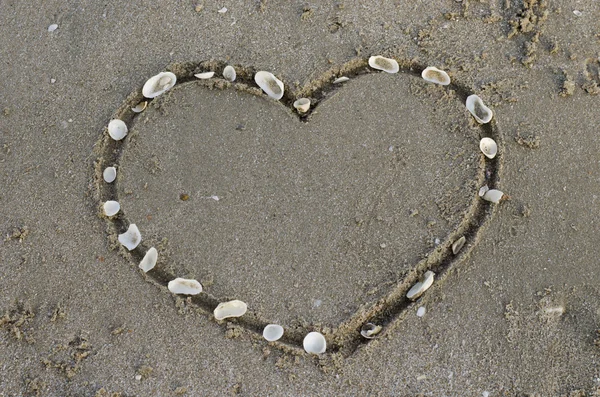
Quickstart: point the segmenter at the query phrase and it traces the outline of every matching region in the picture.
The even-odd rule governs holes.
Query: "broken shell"
[[[118,119],[114,119],[109,122],[108,127],[108,132],[111,137],[112,138],[117,141],[121,140],[127,135],[128,131],[127,125],[121,120]]]
[[[422,78],[427,81],[430,82],[441,85],[449,85],[451,81],[450,78],[446,72],[435,67],[426,67],[422,72]]]
[[[380,56],[371,56],[368,61],[369,66],[374,69],[381,70],[388,73],[397,73],[399,70],[399,66],[397,61],[393,59]]]
[[[233,300],[226,302],[220,303],[214,310],[214,316],[216,320],[222,320],[226,318],[233,317],[239,317],[245,314],[247,310],[247,304],[239,300]]]
[[[480,142],[480,149],[484,155],[490,159],[492,159],[496,156],[497,152],[497,145],[496,143],[493,139],[485,137],[487,138],[482,138]]]
[[[142,92],[143,96],[149,98],[154,98],[162,94],[174,86],[177,80],[176,75],[170,72],[162,72],[147,80],[143,87]]]
[[[154,268],[156,264],[158,256],[157,250],[153,247],[151,247],[146,253],[139,265],[139,268],[145,272],[147,272]]]
[[[143,101],[139,103],[136,106],[131,108],[131,110],[135,113],[140,113],[146,109],[148,101]]]
[[[452,244],[452,251],[454,255],[458,254],[458,253],[463,247],[466,241],[466,240],[465,236],[462,236]]]
[[[305,337],[303,341],[303,347],[307,353],[316,354],[320,354],[326,352],[326,342],[325,338],[321,333],[317,332],[309,332]]]
[[[48,26],[48,32],[54,32],[57,28],[58,30],[58,24],[52,24]]]
[[[202,292],[202,287],[200,283],[196,280],[190,279],[177,278],[168,282],[168,287],[169,291],[175,294],[192,295],[196,295]]]
[[[116,168],[114,167],[107,167],[103,172],[103,179],[108,183],[112,183],[116,178]]]
[[[336,78],[333,82],[333,84],[337,84],[345,82],[350,80],[349,78],[345,76],[340,76],[342,77]]]
[[[234,82],[236,79],[237,74],[236,73],[235,68],[229,65],[225,67],[223,71],[223,77],[227,80],[231,82]]]
[[[134,249],[138,246],[142,239],[141,235],[138,228],[135,224],[130,224],[127,232],[118,235],[118,241],[130,251]]]
[[[264,328],[263,332],[263,336],[266,340],[270,342],[279,340],[283,335],[284,334],[284,330],[282,326],[275,324],[269,324]]]
[[[120,204],[116,201],[106,201],[103,206],[105,215],[109,217],[110,217],[117,214],[120,210]]]
[[[479,189],[478,195],[481,197],[483,197],[484,196],[486,192],[490,190],[488,186],[486,184]]]
[[[480,97],[476,95],[469,95],[466,100],[466,107],[476,120],[479,124],[485,124],[491,121],[493,114],[492,110],[485,105]]]
[[[490,189],[485,192],[482,197],[484,200],[492,202],[498,204],[504,195],[502,191],[494,189]]]
[[[381,331],[382,330],[382,326],[373,324],[374,323],[366,323],[361,327],[361,331],[360,332],[363,337],[367,339],[372,339],[376,337]]]
[[[213,77],[215,73],[214,71],[208,71],[210,72],[205,72],[193,75],[197,78],[200,79],[208,79]]]
[[[300,113],[304,113],[308,111],[310,107],[311,102],[310,99],[306,98],[301,98],[297,100],[296,100],[293,105],[298,112]]]
[[[419,317],[423,317],[425,315],[426,311],[426,307],[422,306],[418,308],[416,315]]]
[[[257,85],[270,97],[276,100],[282,99],[284,92],[284,86],[283,82],[276,78],[272,73],[264,71],[260,71],[255,74],[254,79]]]
[[[414,301],[420,297],[426,290],[430,288],[433,283],[435,273],[431,271],[427,271],[424,275],[422,279],[418,282],[409,290],[407,294],[407,298]]]

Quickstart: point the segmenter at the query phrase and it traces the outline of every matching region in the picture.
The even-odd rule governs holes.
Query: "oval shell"
[[[143,96],[149,98],[154,98],[162,94],[173,87],[177,80],[176,75],[170,72],[162,72],[147,80],[143,87],[142,92]]]
[[[233,66],[228,65],[228,66],[225,67],[223,71],[223,77],[227,80],[231,82],[234,82],[236,79],[237,75],[235,70]]]
[[[141,234],[139,230],[135,224],[130,224],[128,228],[127,232],[118,235],[118,241],[130,251],[134,249],[138,246],[142,239]]]
[[[496,156],[498,148],[496,143],[493,139],[489,138],[485,137],[487,138],[482,138],[480,142],[480,149],[484,155],[490,159],[492,159]]]
[[[321,333],[317,332],[309,332],[305,337],[303,341],[303,346],[306,352],[312,354],[320,354],[326,352],[326,342],[325,338]]]
[[[463,247],[466,241],[466,240],[465,236],[463,236],[458,239],[452,244],[452,251],[454,255],[458,254],[459,252]]]
[[[116,215],[120,210],[120,204],[116,201],[106,201],[103,206],[104,212],[106,216],[110,217]]]
[[[304,113],[308,111],[310,107],[311,102],[310,99],[306,98],[301,98],[297,100],[296,100],[293,105],[296,110],[300,113]]]
[[[414,301],[420,297],[426,290],[430,288],[433,283],[435,273],[431,271],[427,271],[424,275],[422,279],[418,282],[409,290],[407,294],[407,298]]]
[[[272,73],[264,71],[260,71],[255,74],[254,79],[257,85],[270,97],[276,100],[280,100],[283,96],[284,92],[284,86],[283,82],[276,78]]]
[[[239,300],[233,300],[231,301],[219,303],[219,305],[215,308],[213,313],[216,320],[222,320],[226,318],[233,317],[239,317],[245,314],[247,310],[247,304]]]
[[[449,76],[446,72],[435,67],[426,67],[422,72],[422,78],[427,81],[430,82],[441,85],[449,85],[451,81]]]
[[[279,340],[283,335],[284,334],[284,330],[282,326],[275,324],[269,324],[264,328],[263,332],[263,336],[266,340],[270,342]]]
[[[210,72],[206,72],[195,74],[194,76],[199,79],[209,79],[213,77],[215,73],[214,71],[208,71]]]
[[[128,131],[127,125],[123,121],[119,119],[114,119],[109,122],[108,127],[108,132],[112,139],[118,141],[123,139],[127,135]]]
[[[153,247],[151,247],[146,253],[139,265],[139,268],[145,272],[147,272],[154,268],[157,262],[158,255],[157,250]]]
[[[112,183],[116,178],[116,168],[114,167],[107,167],[103,172],[103,177],[104,181],[108,183]]]
[[[493,112],[485,105],[480,97],[476,95],[469,95],[466,100],[466,106],[470,113],[471,113],[478,123],[483,124],[490,122],[493,116]]]
[[[393,59],[380,56],[371,56],[368,61],[369,66],[374,69],[381,70],[388,73],[397,73],[399,70],[399,66],[397,61]]]
[[[336,84],[337,84],[345,82],[350,80],[349,78],[345,76],[340,76],[342,77],[337,78],[331,83]]]
[[[202,292],[202,287],[200,283],[196,280],[190,279],[177,278],[168,282],[168,287],[169,291],[175,294],[196,295]]]

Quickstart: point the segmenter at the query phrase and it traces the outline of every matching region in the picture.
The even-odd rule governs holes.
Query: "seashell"
[[[486,184],[479,189],[478,195],[481,197],[483,197],[484,196],[486,192],[490,190],[488,186]]]
[[[158,255],[157,250],[153,247],[151,247],[146,253],[139,265],[139,268],[145,272],[152,270],[155,266],[157,262]]]
[[[128,131],[127,125],[121,120],[118,119],[114,119],[109,122],[108,127],[108,132],[111,137],[112,138],[117,141],[121,140],[127,135]]]
[[[397,61],[393,59],[380,56],[371,56],[368,61],[369,66],[374,69],[381,70],[388,73],[397,73],[399,70],[399,66]]]
[[[350,80],[349,78],[345,76],[340,76],[342,77],[337,78],[331,83],[336,84],[337,84],[345,82]]]
[[[497,145],[496,143],[493,139],[485,137],[487,138],[482,138],[480,142],[480,149],[484,155],[490,159],[492,159],[496,156],[497,152]]]
[[[162,72],[147,80],[143,87],[142,94],[147,98],[154,98],[162,94],[173,87],[177,80],[176,75],[170,72]]]
[[[466,240],[465,236],[463,236],[458,239],[452,244],[452,251],[454,255],[458,254],[459,252],[463,247],[466,241]]]
[[[407,294],[407,298],[414,301],[420,297],[426,290],[430,288],[433,283],[435,273],[431,271],[427,271],[419,282],[418,282],[409,290]]]
[[[223,77],[227,80],[231,82],[234,82],[236,79],[237,74],[236,73],[235,68],[229,65],[225,67],[223,71]]]
[[[298,112],[300,113],[304,113],[308,111],[310,107],[311,102],[310,99],[306,98],[301,98],[297,100],[296,100],[293,105]]]
[[[208,71],[210,72],[206,72],[195,74],[194,76],[199,79],[209,79],[213,77],[215,73],[214,71]]]
[[[48,26],[48,32],[53,32],[58,29],[58,24],[52,24]]]
[[[196,280],[190,279],[177,278],[168,282],[168,287],[169,291],[175,294],[192,295],[196,295],[202,292],[202,287],[200,283]]]
[[[146,109],[148,101],[143,101],[139,103],[136,106],[131,108],[131,110],[135,113],[140,113]]]
[[[446,72],[435,67],[426,67],[422,72],[422,78],[427,81],[430,82],[441,85],[449,85],[451,81],[450,78]]]
[[[225,7],[222,7],[222,8],[217,11],[217,12],[222,14],[227,12],[229,10]]]
[[[282,326],[275,324],[269,324],[264,328],[263,332],[263,336],[266,340],[270,342],[279,340],[283,335],[284,334],[284,330]]]
[[[247,304],[239,300],[233,300],[226,302],[220,303],[214,310],[214,316],[216,320],[222,320],[226,318],[233,317],[239,317],[245,314],[247,310]]]
[[[502,191],[494,189],[489,189],[491,190],[488,190],[481,196],[484,200],[492,202],[498,204],[504,195]]]
[[[127,232],[118,235],[118,241],[130,251],[134,249],[138,246],[142,239],[141,235],[138,228],[135,224],[130,224]]]
[[[117,214],[120,210],[120,204],[116,201],[106,201],[103,206],[104,212],[106,216],[110,217]]]
[[[255,74],[254,79],[257,85],[270,97],[276,100],[280,100],[283,96],[284,92],[284,86],[283,82],[276,78],[272,73],[264,71],[260,71]]]
[[[485,124],[491,121],[493,114],[492,110],[485,105],[480,97],[476,95],[469,95],[466,100],[466,107],[476,120],[479,124]]]
[[[366,323],[361,327],[361,331],[360,332],[363,337],[367,339],[372,339],[376,337],[381,331],[382,330],[382,326],[373,324],[374,323]]]
[[[320,354],[326,352],[326,342],[325,338],[321,333],[317,332],[309,332],[305,337],[303,341],[303,347],[307,353],[316,354]]]
[[[116,168],[114,167],[107,167],[103,172],[103,179],[108,183],[112,183],[116,178]]]
[[[418,317],[422,317],[424,316],[426,312],[426,308],[424,306],[420,306],[422,307],[419,307],[416,314]]]

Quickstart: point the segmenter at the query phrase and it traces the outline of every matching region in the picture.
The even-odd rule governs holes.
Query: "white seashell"
[[[116,178],[116,168],[114,167],[107,167],[103,172],[103,179],[108,183],[112,183]]]
[[[109,217],[110,217],[117,214],[120,210],[120,204],[116,201],[106,201],[103,206],[105,215]]]
[[[374,323],[366,323],[361,327],[361,331],[360,332],[363,337],[367,339],[372,339],[376,337],[381,331],[382,330],[382,326],[373,324]]]
[[[369,66],[374,69],[381,70],[388,73],[397,73],[399,70],[399,66],[397,61],[393,59],[380,56],[371,56],[368,61]]]
[[[143,87],[142,94],[147,98],[154,98],[162,94],[173,87],[177,80],[176,75],[170,72],[162,72],[147,80]]]
[[[223,71],[223,77],[227,80],[231,82],[234,82],[236,79],[237,74],[236,73],[235,69],[231,66],[229,65],[225,67]]]
[[[58,29],[58,24],[52,24],[48,26],[48,32],[53,32]]]
[[[264,71],[260,71],[255,74],[254,79],[257,85],[270,97],[276,100],[280,100],[283,96],[284,92],[284,86],[283,82],[276,78],[272,73]]]
[[[480,142],[480,149],[484,155],[490,159],[492,159],[496,156],[497,152],[497,145],[496,143],[493,139],[485,137],[487,138],[482,138]]]
[[[466,100],[466,107],[476,120],[479,124],[485,124],[491,121],[493,114],[492,110],[485,105],[480,97],[476,95],[469,95]]]
[[[134,249],[138,246],[142,239],[141,235],[138,228],[135,224],[130,224],[127,232],[123,233],[118,236],[118,241],[130,251]]]
[[[147,272],[154,268],[157,262],[158,256],[157,250],[153,247],[151,247],[146,253],[139,265],[139,268],[145,272]]]
[[[299,113],[304,113],[308,111],[310,107],[311,102],[310,99],[306,98],[301,98],[297,100],[296,100],[293,105]]]
[[[459,252],[463,247],[466,241],[466,240],[465,236],[463,236],[458,239],[452,244],[452,251],[454,255],[458,254]]]
[[[225,7],[223,7],[216,12],[220,13],[225,13],[229,10]]]
[[[479,196],[482,197],[484,196],[486,192],[490,190],[488,186],[486,185],[485,185],[481,187],[478,193]]]
[[[407,298],[414,301],[420,297],[426,290],[430,288],[433,283],[435,273],[431,271],[427,271],[424,275],[422,279],[418,282],[409,290],[407,294]]]
[[[209,79],[213,77],[215,73],[214,71],[208,71],[210,72],[206,72],[195,74],[194,76],[199,79]]]
[[[426,312],[426,308],[424,306],[420,306],[422,307],[419,307],[416,314],[418,317],[422,317],[424,316]]]
[[[264,328],[263,332],[263,336],[266,340],[270,342],[279,340],[283,335],[284,334],[284,330],[282,326],[275,324],[269,324]]]
[[[492,202],[498,204],[504,195],[502,191],[494,189],[493,189],[486,191],[482,197],[484,200]]]
[[[190,279],[177,278],[168,282],[168,287],[169,291],[175,294],[192,295],[196,295],[202,292],[202,287],[200,283],[196,280]]]
[[[331,83],[336,84],[337,84],[345,82],[350,80],[349,78],[345,76],[342,76],[336,79]]]
[[[303,347],[307,353],[316,354],[320,354],[326,352],[326,342],[325,338],[321,333],[317,332],[309,332],[305,337],[303,341]]]
[[[430,82],[441,85],[449,85],[451,81],[450,78],[446,72],[435,67],[428,67],[423,70],[422,74],[422,78],[427,81]]]
[[[216,320],[222,320],[226,318],[233,317],[239,317],[245,314],[247,310],[247,304],[239,300],[233,300],[226,302],[220,303],[214,310],[214,316]]]
[[[139,103],[136,106],[131,108],[132,111],[136,113],[140,113],[146,109],[148,101],[143,101]]]
[[[128,129],[125,123],[121,120],[117,119],[114,119],[109,122],[108,127],[108,132],[111,137],[112,138],[117,141],[121,140],[128,134]]]

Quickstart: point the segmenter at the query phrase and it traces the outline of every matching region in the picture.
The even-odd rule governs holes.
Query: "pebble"
[[[416,313],[418,317],[422,317],[424,316],[426,312],[426,308],[423,306],[422,306],[418,308],[417,313]]]

